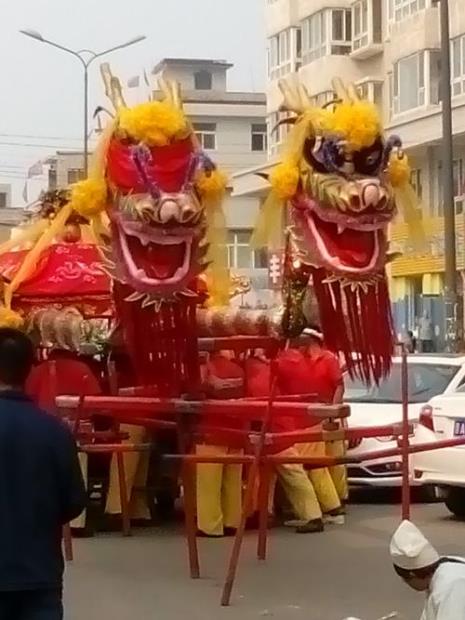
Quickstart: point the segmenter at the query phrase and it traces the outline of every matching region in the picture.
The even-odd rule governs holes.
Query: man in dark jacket
[[[63,619],[62,596],[62,584],[64,567],[61,543],[63,525],[79,515],[86,505],[86,495],[74,440],[68,429],[56,418],[41,411],[24,395],[23,386],[33,363],[33,346],[27,336],[15,330],[2,328],[0,332],[0,619],[5,620],[59,620]]]

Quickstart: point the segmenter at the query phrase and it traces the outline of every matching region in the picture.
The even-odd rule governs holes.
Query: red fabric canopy
[[[111,284],[109,276],[104,272],[101,258],[96,246],[91,244],[73,243],[62,243],[50,246],[43,252],[31,277],[25,280],[15,293],[15,298],[35,302],[49,300],[53,303],[65,300],[71,304],[73,299],[80,300],[96,299],[109,309],[111,297]],[[27,254],[26,250],[6,253],[0,256],[0,275],[7,281],[11,281]]]

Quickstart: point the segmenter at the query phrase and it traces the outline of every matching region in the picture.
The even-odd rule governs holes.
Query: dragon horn
[[[334,78],[332,81],[332,87],[338,99],[340,99],[344,102],[352,100],[351,99],[348,92],[340,78]]]
[[[109,63],[101,63],[100,69],[105,88],[105,94],[110,100],[116,112],[117,112],[119,108],[126,106],[122,92],[121,85],[118,79],[113,76]]]
[[[355,83],[349,83],[347,89],[348,95],[351,102],[354,103],[359,102],[361,99],[357,87],[353,84]]]
[[[182,109],[182,103],[181,101],[180,86],[178,82],[167,80],[162,77],[158,80],[159,88],[167,101],[178,109]]]
[[[278,84],[283,96],[283,102],[281,106],[281,110],[293,111],[300,115],[305,111],[305,105],[304,105],[299,87],[294,84],[289,80],[283,79]]]

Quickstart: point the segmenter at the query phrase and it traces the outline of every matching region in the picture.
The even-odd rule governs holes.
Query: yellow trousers
[[[292,507],[297,519],[306,522],[313,520],[322,518],[322,512],[313,485],[308,476],[303,466],[298,464],[286,464],[282,465],[277,465],[276,470],[285,493]],[[295,457],[300,456],[298,447],[294,446],[278,454],[281,456],[286,456]]]
[[[196,473],[197,513],[197,521],[198,529],[208,535],[215,536],[222,536],[224,532],[224,527],[237,528],[240,524],[242,508],[242,465],[238,464],[225,465],[213,463],[211,464],[197,464]],[[196,454],[203,456],[221,456],[237,454],[241,454],[241,451],[234,450],[226,447],[202,444],[196,446]]]
[[[79,453],[79,462],[83,478],[87,490],[88,478],[88,455],[84,453]],[[79,516],[70,523],[71,528],[84,528],[86,525],[86,515],[87,511],[85,509]]]
[[[349,494],[347,476],[347,469],[345,465],[339,465],[329,468],[329,471],[340,500],[344,502],[348,500]],[[346,453],[345,441],[326,442],[326,452],[327,456],[335,457],[344,456]]]
[[[307,474],[312,484],[322,511],[324,513],[328,513],[340,507],[340,499],[335,484],[328,468],[307,470]],[[325,457],[325,442],[315,442],[313,443],[299,444],[298,449],[301,456],[308,457]]]
[[[145,493],[139,489],[146,486],[147,480],[150,456],[147,452],[142,453],[132,452],[123,454],[124,463],[126,488],[130,509],[130,519],[150,519],[150,513],[147,503]],[[121,504],[117,460],[116,455],[113,455],[111,463],[109,487],[105,512],[111,515],[118,515],[122,513]],[[129,434],[129,440],[125,443],[143,443],[146,439],[146,430],[142,427],[130,425],[121,425],[120,431]]]

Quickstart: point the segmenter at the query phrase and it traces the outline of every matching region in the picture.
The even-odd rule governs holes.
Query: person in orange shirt
[[[308,476],[302,464],[281,464],[276,467],[276,473],[293,510],[296,520],[288,523],[294,525],[298,533],[314,533],[324,531],[323,512],[329,512],[340,507],[339,501],[335,489],[331,497],[321,493],[321,483],[318,487],[321,497],[318,497],[313,480],[313,472]],[[307,393],[308,374],[303,353],[295,349],[288,349],[279,354],[276,359],[277,380],[278,393],[282,395],[291,395]],[[270,362],[258,354],[246,361],[246,384],[247,396],[258,397],[268,397],[270,386]],[[271,423],[271,431],[275,433],[293,431],[306,427],[292,418],[277,416]],[[279,455],[295,457],[300,455],[299,445],[281,448]],[[268,510],[270,515],[273,514],[274,489],[276,481],[276,475],[272,480],[270,491]],[[327,478],[326,483],[332,484],[329,474],[325,469]],[[318,474],[315,478],[318,483]]]
[[[196,486],[197,490],[197,523],[199,534],[208,537],[221,537],[235,532],[240,523],[242,508],[242,464],[232,464],[210,463],[212,464],[197,464]],[[221,399],[240,398],[244,396],[244,372],[240,365],[225,351],[212,353],[207,362],[201,365],[202,385],[208,398]],[[196,454],[206,456],[217,456],[242,454],[242,438],[234,438],[226,431],[209,431],[213,428],[240,429],[244,426],[238,418],[226,418],[220,415],[211,414],[202,418],[200,429],[205,428],[204,442],[196,445]]]
[[[317,326],[310,326],[304,330],[303,334],[309,337],[309,342],[304,351],[305,362],[308,374],[308,386],[310,391],[316,394],[320,402],[328,404],[342,404],[344,394],[344,385],[342,371],[337,357],[324,346],[323,334]],[[343,464],[328,468],[342,506],[341,510],[332,513],[336,518],[344,513],[344,504],[348,498],[348,489],[346,468]],[[327,456],[337,457],[345,454],[345,445],[343,441],[326,443],[325,452]],[[321,455],[323,445],[319,444],[314,444],[313,450],[317,450]],[[310,447],[304,448],[308,454]]]
[[[324,522],[334,522],[339,516],[341,505],[337,492],[330,474],[327,468],[322,468],[305,471],[303,465],[283,465],[279,471],[280,479],[285,475],[290,479],[284,486],[287,495],[293,505],[292,495],[299,497],[303,495],[314,498],[312,505],[318,504],[320,516],[307,521],[294,509],[298,520],[288,522],[288,525],[295,525],[299,533],[321,531]],[[317,384],[312,374],[312,369],[308,362],[307,352],[302,350],[290,348],[281,353],[277,359],[278,386],[280,394],[291,395],[305,394],[319,396]],[[320,442],[298,444],[286,450],[284,454],[317,457],[325,455],[325,444]],[[305,421],[289,420],[283,419],[278,422],[279,426],[276,431],[288,431],[306,429]],[[308,481],[309,488],[298,485],[294,492],[292,483],[301,477],[303,473]]]

